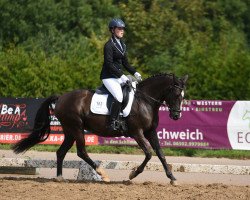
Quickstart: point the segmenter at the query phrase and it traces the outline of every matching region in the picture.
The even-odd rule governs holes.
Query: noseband
[[[171,108],[171,106],[170,105],[165,103],[165,105],[170,109],[168,110],[172,112],[176,112],[180,113],[182,111],[179,109]],[[170,91],[174,88],[180,89],[182,92],[184,89],[184,88],[174,84],[173,85],[168,87],[169,88],[165,90],[170,90]],[[169,91],[167,98],[171,97],[172,93],[170,92]]]

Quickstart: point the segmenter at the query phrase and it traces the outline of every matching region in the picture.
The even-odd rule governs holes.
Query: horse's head
[[[173,74],[173,82],[169,87],[164,98],[165,101],[169,108],[170,114],[170,118],[174,120],[178,120],[181,116],[181,113],[182,101],[184,97],[184,90],[186,82],[188,78],[188,74],[183,77],[178,79]]]
[[[143,93],[142,97],[148,101],[146,102],[152,102],[149,104],[153,105],[158,106],[162,104],[165,101],[169,109],[170,113],[170,118],[177,120],[181,117],[181,111],[182,101],[184,97],[184,90],[186,82],[188,78],[188,75],[185,75],[185,76],[181,78],[177,78],[174,74],[158,74],[153,76],[146,79],[139,83],[137,91],[140,95],[141,94]]]

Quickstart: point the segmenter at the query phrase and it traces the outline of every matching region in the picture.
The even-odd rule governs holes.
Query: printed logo
[[[242,118],[244,120],[248,120],[249,127],[250,129],[250,111],[246,110],[246,111]]]
[[[250,150],[250,102],[248,101],[237,101],[234,105],[230,112],[227,124],[227,131],[229,140],[231,145],[233,149],[248,150]]]
[[[54,111],[55,107],[55,104],[51,104],[51,108],[53,109],[50,109],[50,121],[51,119],[50,123],[50,127],[51,131],[53,131],[57,133],[59,133],[63,131],[62,128],[62,127],[60,122],[55,115]]]
[[[0,104],[0,128],[3,127],[7,127],[11,129],[14,128],[23,128],[27,125],[28,125],[26,110],[26,104]]]
[[[101,108],[102,106],[102,102],[96,102],[96,104],[97,108]]]

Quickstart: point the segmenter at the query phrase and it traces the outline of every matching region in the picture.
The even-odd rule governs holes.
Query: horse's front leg
[[[139,130],[137,135],[136,133],[133,137],[140,147],[144,152],[146,157],[145,158],[142,164],[136,168],[130,173],[129,178],[130,180],[134,178],[139,174],[142,173],[146,165],[151,158],[152,156],[152,152],[151,154],[150,148],[147,142],[147,139],[145,138],[142,130]]]
[[[154,150],[156,154],[160,160],[163,166],[167,176],[171,181],[169,182],[173,185],[177,185],[177,183],[176,179],[173,175],[167,163],[164,155],[162,151],[160,146],[158,137],[156,132],[155,130],[150,132],[145,133],[145,136],[148,140]]]

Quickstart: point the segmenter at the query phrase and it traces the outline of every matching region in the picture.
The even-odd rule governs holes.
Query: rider
[[[111,112],[110,116],[111,120],[110,127],[108,127],[112,130],[119,130],[118,123],[118,117],[120,112],[121,106],[123,99],[123,95],[121,85],[126,84],[129,80],[122,70],[122,66],[131,74],[135,76],[138,81],[141,81],[141,75],[129,64],[126,53],[126,46],[121,39],[124,35],[125,23],[120,19],[112,19],[109,23],[108,27],[112,35],[110,39],[106,43],[104,47],[104,61],[101,73],[100,78],[105,86],[114,97],[114,101],[111,106]]]

